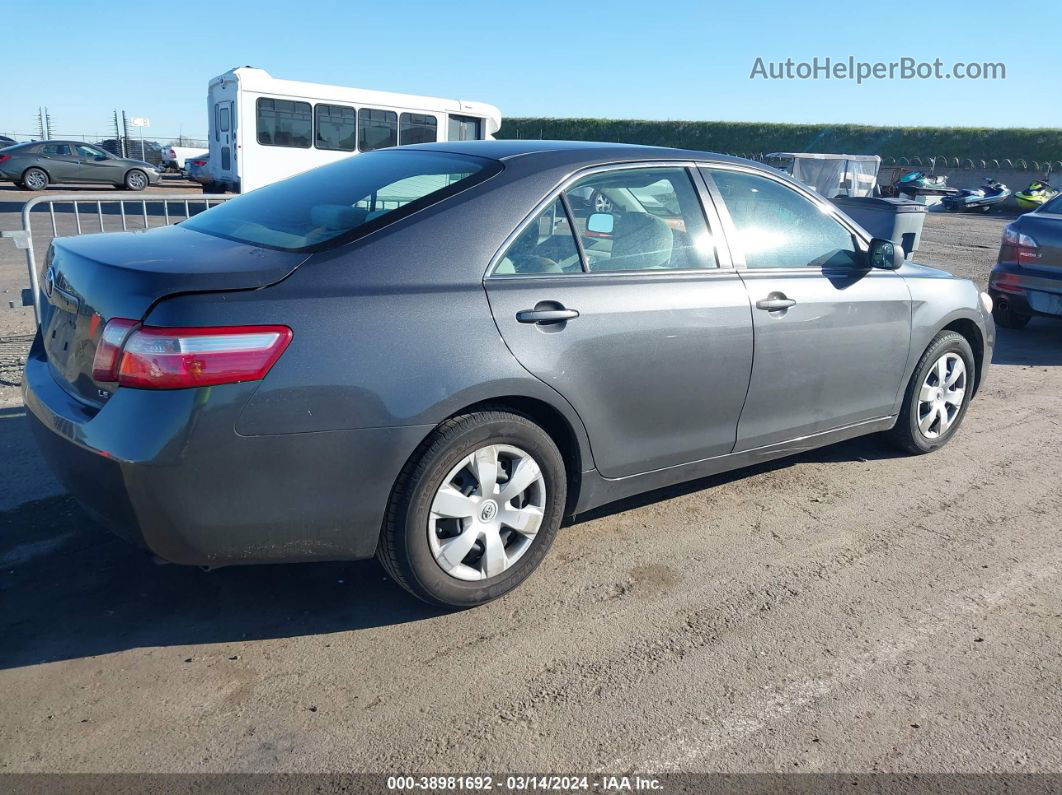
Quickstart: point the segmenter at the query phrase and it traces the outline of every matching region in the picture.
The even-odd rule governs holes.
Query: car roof
[[[543,166],[562,161],[568,163],[577,160],[589,165],[603,163],[637,160],[689,160],[744,163],[753,163],[744,159],[716,153],[674,148],[610,142],[511,139],[506,140],[442,142],[405,147],[473,155],[502,161],[518,158],[534,158],[542,161]],[[762,167],[758,162],[753,164]]]

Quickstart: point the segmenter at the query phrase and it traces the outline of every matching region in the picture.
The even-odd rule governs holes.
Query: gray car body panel
[[[167,265],[187,247],[173,243],[196,232],[182,230],[90,243],[87,238],[63,241],[62,246],[83,260],[125,259],[151,260],[150,246],[159,245],[158,279],[141,270],[132,281],[139,300],[126,303],[148,324],[163,326],[286,324],[295,331],[291,345],[262,382],[163,393],[121,387],[100,407],[87,407],[56,382],[38,339],[29,358],[23,390],[46,456],[70,490],[108,523],[134,525],[133,534],[159,555],[179,562],[218,565],[288,560],[358,558],[373,554],[394,481],[437,424],[473,406],[498,403],[554,420],[551,429],[567,436],[572,497],[568,511],[581,512],[623,497],[891,427],[910,373],[934,334],[950,323],[971,323],[983,337],[979,358],[989,362],[993,332],[973,284],[912,264],[893,271],[859,271],[861,310],[846,319],[846,287],[819,273],[806,304],[821,318],[805,344],[787,337],[784,322],[759,326],[750,305],[761,280],[780,277],[746,273],[726,255],[719,271],[499,280],[484,277],[506,242],[543,201],[577,173],[606,164],[672,161],[761,165],[703,153],[618,145],[504,141],[420,146],[502,159],[504,171],[452,197],[344,245],[300,257],[209,238],[201,290],[192,271],[179,280]],[[511,322],[514,312],[557,294],[585,313],[557,333]],[[261,258],[262,267],[231,274],[224,267],[227,245],[246,262]],[[787,387],[751,394],[774,371]],[[876,308],[868,298],[878,285],[888,293],[888,305]],[[793,426],[786,431],[770,423],[772,408]],[[843,395],[836,392],[853,378],[864,379]],[[770,355],[755,352],[762,339],[773,348]],[[632,319],[630,310],[646,307],[645,317]],[[86,488],[92,482],[114,484],[108,489]],[[809,319],[794,313],[792,326]]]

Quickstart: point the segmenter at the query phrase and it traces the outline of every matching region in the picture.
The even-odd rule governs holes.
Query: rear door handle
[[[564,322],[573,319],[578,318],[580,314],[577,310],[571,309],[562,308],[558,309],[537,309],[521,310],[516,313],[516,318],[518,322],[528,324],[548,324]]]
[[[772,297],[758,300],[755,305],[757,309],[769,311],[776,311],[785,310],[793,306],[797,303],[795,300],[782,297]]]

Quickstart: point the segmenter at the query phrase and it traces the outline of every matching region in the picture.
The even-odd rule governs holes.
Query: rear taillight
[[[93,362],[92,379],[98,382],[112,382],[117,381],[117,367],[123,344],[131,331],[138,325],[137,321],[124,319],[112,319],[105,326],[96,350]],[[94,320],[100,316],[94,315]]]
[[[1031,236],[1016,229],[1014,223],[1005,227],[999,257],[999,262],[1015,262],[1019,264],[1035,263],[1040,257],[1040,249],[1037,241]]]
[[[2,163],[10,159],[11,159],[11,155],[7,154],[0,154],[0,163]]]
[[[200,328],[167,328],[139,326],[131,330],[127,327],[109,379],[96,379],[116,381],[123,386],[147,389],[177,389],[212,386],[262,380],[292,340],[292,330],[284,326],[256,326]],[[132,323],[127,320],[111,320],[103,332],[104,339],[112,325]],[[102,368],[106,363],[98,349],[96,356]],[[114,337],[120,333],[116,328]]]
[[[195,161],[192,161],[192,165],[198,167],[203,167],[205,166],[207,161],[203,160],[199,160]]]

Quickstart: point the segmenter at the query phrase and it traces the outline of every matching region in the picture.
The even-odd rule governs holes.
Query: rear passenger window
[[[347,151],[354,151],[357,139],[357,133],[356,112],[354,108],[346,106],[319,104],[315,107],[316,146],[318,149]]]
[[[311,105],[305,102],[259,98],[256,105],[257,119],[257,143],[264,145],[300,148],[309,148],[313,139]]]
[[[775,180],[750,173],[712,168],[710,172],[730,214],[747,269],[786,269],[816,267],[851,267],[860,261],[853,236],[843,225],[801,194]]]
[[[423,114],[402,113],[400,119],[399,145],[403,145],[436,142],[438,137],[437,127],[438,123],[435,116]]]
[[[71,153],[70,147],[65,144],[46,144],[41,147],[41,154],[48,156],[69,156]]]
[[[591,272],[613,271],[701,269],[717,267],[714,243],[690,174],[683,168],[661,167],[608,171],[591,175],[579,181],[566,192]]]
[[[571,226],[565,211],[562,201],[557,199],[526,227],[511,245],[494,270],[494,276],[521,276],[526,275],[576,273],[582,272],[582,265]]]
[[[398,121],[396,112],[375,109],[363,108],[358,111],[358,147],[360,151],[365,152],[394,146],[398,145]]]

